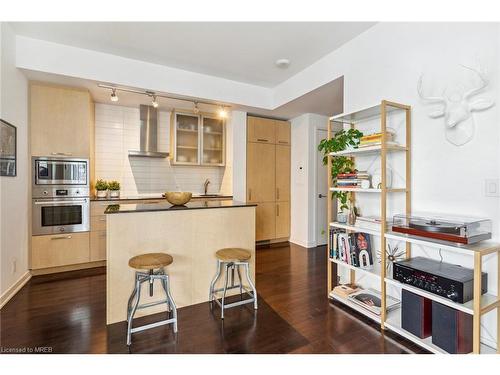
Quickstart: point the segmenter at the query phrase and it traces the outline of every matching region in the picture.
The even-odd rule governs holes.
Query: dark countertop
[[[105,214],[127,213],[142,212],[171,211],[204,209],[225,208],[248,207],[256,206],[256,204],[250,203],[240,202],[232,200],[201,200],[199,201],[191,201],[183,206],[174,206],[166,201],[161,203],[149,203],[135,204],[131,203],[119,204],[113,204],[108,206],[105,211]]]
[[[135,196],[127,196],[116,198],[97,198],[95,195],[90,198],[91,201],[116,201],[118,202],[123,201],[146,200],[161,200],[166,198],[160,196],[151,196],[147,197]],[[205,196],[201,195],[193,195],[191,200],[200,200],[221,199],[227,199],[231,200],[234,196],[226,195],[217,195],[212,195]]]

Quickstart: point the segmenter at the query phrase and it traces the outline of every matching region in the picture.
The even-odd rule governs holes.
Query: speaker
[[[473,316],[434,301],[432,303],[432,343],[443,349],[449,353],[456,354],[463,354],[470,353],[473,349],[473,345],[472,341],[473,335]]]
[[[428,299],[403,289],[402,292],[402,298],[401,321],[402,328],[420,338],[425,338],[431,336],[432,324],[432,301]]]

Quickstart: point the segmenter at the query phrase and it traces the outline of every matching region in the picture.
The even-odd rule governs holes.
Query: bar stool
[[[137,332],[168,324],[173,324],[174,333],[177,333],[177,312],[175,303],[170,292],[169,276],[163,268],[173,263],[173,257],[164,253],[148,253],[132,257],[129,261],[129,267],[136,269],[135,276],[135,284],[134,289],[128,301],[127,310],[127,320],[128,324],[127,333],[127,345],[131,345],[131,334]],[[133,318],[137,310],[158,305],[164,303],[167,305],[169,314],[173,315],[168,319],[153,323],[133,328],[132,327]],[[160,280],[163,288],[166,294],[166,299],[160,301],[139,305],[142,282],[149,282],[149,295],[153,297],[153,286],[154,280]],[[139,271],[141,270],[147,270],[147,272]]]
[[[217,265],[217,269],[216,274],[210,285],[209,298],[210,304],[214,301],[221,307],[221,319],[224,319],[224,310],[230,308],[249,303],[254,303],[254,309],[258,309],[256,288],[250,278],[249,271],[249,260],[251,257],[251,252],[247,250],[239,248],[227,248],[216,251]],[[225,303],[227,290],[233,289],[238,287],[240,290],[240,295],[242,295],[244,290],[251,297],[243,300],[228,304]],[[221,268],[224,268],[224,284],[223,288],[215,289],[215,285],[221,276]],[[243,286],[241,275],[240,266],[243,266],[246,278],[250,288],[250,290]],[[231,270],[231,284],[228,288],[229,270]],[[221,302],[217,297],[217,293],[223,291]],[[239,280],[239,284],[235,284],[235,269]]]

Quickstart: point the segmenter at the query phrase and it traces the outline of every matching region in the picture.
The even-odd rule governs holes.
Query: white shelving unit
[[[434,354],[448,354],[447,352],[432,343],[432,336],[422,339],[412,334],[401,327],[401,313],[392,313],[390,311],[385,322],[386,327],[392,331],[402,336]],[[480,344],[480,350],[481,354],[494,354],[496,353],[495,349],[488,346],[484,344]]]
[[[328,283],[329,297],[344,304],[375,321],[381,323],[381,328],[390,330],[421,346],[432,353],[444,353],[446,352],[432,343],[432,337],[421,339],[408,332],[401,327],[401,309],[386,311],[387,285],[406,290],[466,313],[473,315],[473,353],[500,353],[500,340],[497,340],[497,350],[480,343],[481,327],[481,316],[497,308],[497,330],[500,338],[500,297],[488,293],[481,296],[481,276],[482,258],[485,254],[500,253],[500,244],[489,241],[484,241],[474,245],[462,246],[440,241],[436,241],[389,231],[387,227],[386,205],[387,193],[401,192],[406,194],[405,213],[411,214],[411,197],[410,193],[411,171],[410,153],[411,145],[411,107],[383,100],[380,104],[357,111],[332,117],[328,124],[328,137],[331,137],[331,123],[338,123],[347,124],[354,128],[364,121],[380,117],[381,131],[384,135],[386,131],[386,118],[389,113],[402,110],[406,112],[406,146],[386,142],[383,135],[382,144],[369,147],[348,150],[329,154],[328,173],[329,191],[338,191],[373,194],[380,194],[381,198],[380,207],[382,223],[379,230],[363,228],[359,226],[331,221],[332,215],[332,203],[329,199],[328,214],[330,220],[329,227],[340,228],[350,232],[364,232],[380,238],[381,249],[383,254],[387,244],[387,240],[404,242],[406,246],[406,257],[411,258],[411,244],[472,255],[474,259],[474,296],[473,300],[463,304],[456,303],[448,299],[407,284],[400,283],[387,274],[386,267],[387,258],[383,255],[381,263],[368,270],[352,266],[337,259],[328,258]],[[380,154],[380,159],[382,174],[382,189],[367,189],[332,187],[331,158],[342,156],[354,158]],[[382,312],[380,316],[376,315],[346,299],[336,296],[331,292],[336,283],[337,267],[342,267],[350,270],[350,282],[355,283],[355,275],[359,273],[380,279],[382,302]],[[406,188],[386,188],[386,169],[387,154],[392,152],[404,152],[406,160]],[[500,292],[500,277],[498,277],[498,289]],[[500,274],[500,259],[497,266]]]
[[[352,302],[347,299],[340,297],[330,292],[329,297],[329,298],[333,299],[342,303],[348,306],[352,309],[380,324],[381,320],[380,315],[375,314],[360,306],[355,303]]]
[[[380,265],[377,263],[372,266],[372,268],[362,268],[353,266],[346,263],[338,259],[330,258],[329,257],[330,262],[336,263],[338,265],[342,267],[344,267],[351,270],[357,271],[363,274],[379,278],[381,277],[381,272]]]
[[[329,153],[330,156],[341,156],[354,157],[360,155],[380,154],[382,147],[381,145],[374,145],[376,146],[371,146],[360,148],[336,152]],[[386,150],[388,152],[407,151],[407,149],[405,146],[397,145],[387,145]]]
[[[371,229],[365,228],[358,226],[353,226],[343,223],[335,222],[331,222],[329,227],[333,227],[343,229],[347,231],[360,232],[362,232],[377,236],[381,235],[380,229],[376,230],[377,229]]]

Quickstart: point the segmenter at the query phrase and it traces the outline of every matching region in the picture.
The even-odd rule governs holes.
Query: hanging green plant
[[[324,154],[323,161],[324,166],[328,164],[328,154],[332,152],[338,152],[343,151],[350,147],[357,148],[363,133],[356,129],[340,130],[330,139],[323,139],[318,146],[318,150]],[[346,156],[336,156],[331,159],[331,173],[333,186],[335,186],[337,182],[337,178],[338,174],[355,172],[355,162]],[[348,192],[343,192],[335,191],[332,195],[340,200],[340,209],[343,210],[348,208],[349,196],[350,196]]]

